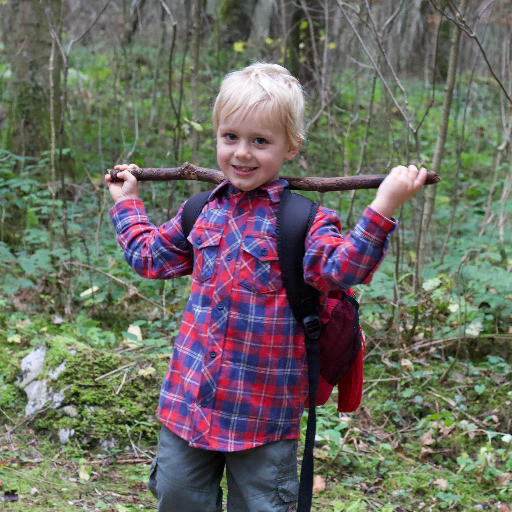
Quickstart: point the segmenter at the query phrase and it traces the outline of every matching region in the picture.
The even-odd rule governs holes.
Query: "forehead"
[[[219,129],[226,130],[224,129],[243,130],[272,134],[276,135],[281,134],[285,135],[286,131],[281,118],[277,113],[267,108],[260,107],[256,107],[248,111],[238,110],[226,116],[220,116],[219,123]]]

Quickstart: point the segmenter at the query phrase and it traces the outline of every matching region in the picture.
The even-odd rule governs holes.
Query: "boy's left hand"
[[[378,188],[376,196],[370,207],[385,217],[391,218],[395,210],[399,208],[403,203],[411,199],[423,186],[425,182],[427,173],[426,169],[422,167],[419,171],[415,165],[404,166],[401,165],[394,167]]]

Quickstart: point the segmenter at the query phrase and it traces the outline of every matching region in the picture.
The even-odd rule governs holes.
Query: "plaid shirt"
[[[181,228],[181,207],[175,217],[160,227],[150,225],[141,200],[125,200],[115,205],[110,213],[127,261],[141,276],[156,279],[168,279],[192,273],[191,292],[161,391],[158,412],[160,421],[192,446],[209,450],[236,451],[283,439],[297,438],[307,393],[307,365],[302,328],[298,327],[287,301],[278,264],[275,226],[277,209],[286,181],[279,180],[249,192],[238,190],[226,181],[215,189],[188,237],[194,251],[195,267]],[[355,229],[346,237],[342,237],[339,218],[334,211],[320,207],[306,241],[304,276],[307,282],[324,293],[333,288],[347,289],[354,284],[369,282],[385,251],[389,235],[396,224],[367,207]]]

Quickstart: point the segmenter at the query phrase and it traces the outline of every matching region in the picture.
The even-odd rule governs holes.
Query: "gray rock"
[[[22,359],[21,363],[22,377],[23,377],[20,385],[23,389],[25,387],[39,376],[43,368],[45,356],[47,351],[46,347],[40,346],[35,349]]]
[[[65,444],[68,442],[69,438],[73,436],[75,433],[74,429],[67,429],[61,428],[58,433],[61,444]]]

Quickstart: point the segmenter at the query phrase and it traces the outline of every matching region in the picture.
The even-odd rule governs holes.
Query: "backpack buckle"
[[[314,340],[318,340],[320,336],[322,324],[319,315],[309,315],[303,319],[302,323],[307,337]]]

